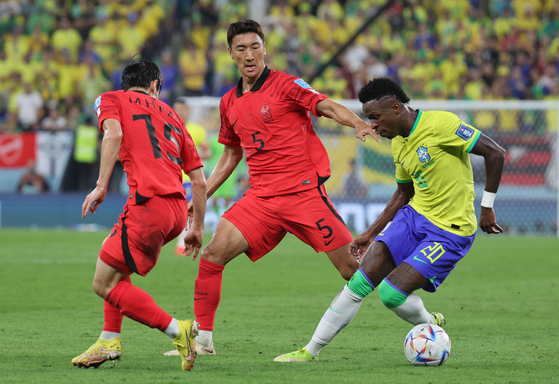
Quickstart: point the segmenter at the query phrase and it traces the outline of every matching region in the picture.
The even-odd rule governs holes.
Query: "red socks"
[[[119,310],[121,314],[126,316],[151,328],[156,328],[164,332],[173,318],[157,305],[149,294],[141,289],[132,285],[128,279],[118,283],[109,293],[104,300]],[[120,326],[117,328],[120,330]]]
[[[200,258],[198,275],[195,281],[194,309],[196,320],[200,325],[200,330],[213,331],[215,316],[216,311],[220,301],[222,281],[222,273],[224,266],[216,264],[204,259]]]
[[[120,333],[122,324],[123,316],[118,308],[109,303],[108,301],[104,300],[104,322],[105,320],[104,326],[102,330],[109,332]],[[125,280],[129,283],[132,283],[129,275]]]

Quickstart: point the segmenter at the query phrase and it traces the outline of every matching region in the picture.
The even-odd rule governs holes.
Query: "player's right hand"
[[[367,135],[369,135],[375,139],[379,144],[381,141],[376,132],[369,124],[364,121],[362,121],[356,126],[357,132],[357,133],[356,137],[363,142],[365,142],[365,139]]]
[[[368,235],[364,233],[356,237],[350,245],[349,247],[350,251],[351,254],[357,258],[358,257],[362,257],[368,248],[372,241],[371,241],[369,236]]]
[[[104,200],[106,196],[106,189],[97,187],[87,196],[82,205],[82,217],[85,218],[90,210],[94,214],[98,207]]]

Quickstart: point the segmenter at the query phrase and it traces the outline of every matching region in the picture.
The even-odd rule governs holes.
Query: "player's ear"
[[[154,80],[150,83],[149,92],[150,95],[154,95],[153,97],[157,98],[159,97],[158,86],[159,81],[158,80]]]
[[[392,105],[392,111],[397,115],[399,115],[401,111],[402,110],[401,105],[399,102],[395,101]]]
[[[266,45],[264,42],[263,45],[264,56],[266,56]]]
[[[232,53],[232,51],[230,47],[228,47],[228,51],[230,55],[230,57],[234,60]]]

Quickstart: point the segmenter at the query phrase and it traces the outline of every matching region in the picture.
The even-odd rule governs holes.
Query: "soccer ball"
[[[408,360],[412,365],[421,366],[441,366],[447,359],[451,350],[451,342],[449,336],[440,326],[426,323],[417,325],[413,327],[406,337],[404,343],[404,351]]]

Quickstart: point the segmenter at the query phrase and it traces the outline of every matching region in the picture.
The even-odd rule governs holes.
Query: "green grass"
[[[103,324],[102,301],[91,290],[96,258],[105,233],[80,233],[69,231],[34,230],[0,230],[0,382],[5,383],[156,383],[188,382],[197,383],[436,383],[557,383],[559,379],[559,319],[558,302],[559,240],[552,238],[521,238],[480,236],[467,257],[461,261],[437,294],[420,293],[429,311],[442,311],[449,322],[445,327],[452,340],[452,354],[444,366],[431,368],[411,367],[403,355],[403,339],[411,327],[382,306],[375,292],[366,299],[354,320],[322,353],[318,362],[306,364],[281,364],[272,362],[275,356],[305,345],[331,300],[344,283],[325,255],[316,253],[292,236],[288,236],[273,252],[253,265],[244,255],[231,262],[224,271],[222,302],[217,314],[214,336],[218,356],[199,356],[192,372],[181,372],[178,357],[163,357],[162,353],[172,348],[170,340],[160,332],[125,319],[123,325],[124,355],[121,362],[105,364],[98,369],[77,369],[69,362],[97,339]],[[157,266],[146,278],[132,277],[133,283],[148,291],[160,306],[177,318],[193,317],[193,287],[198,263],[174,256],[173,245],[164,248]]]

